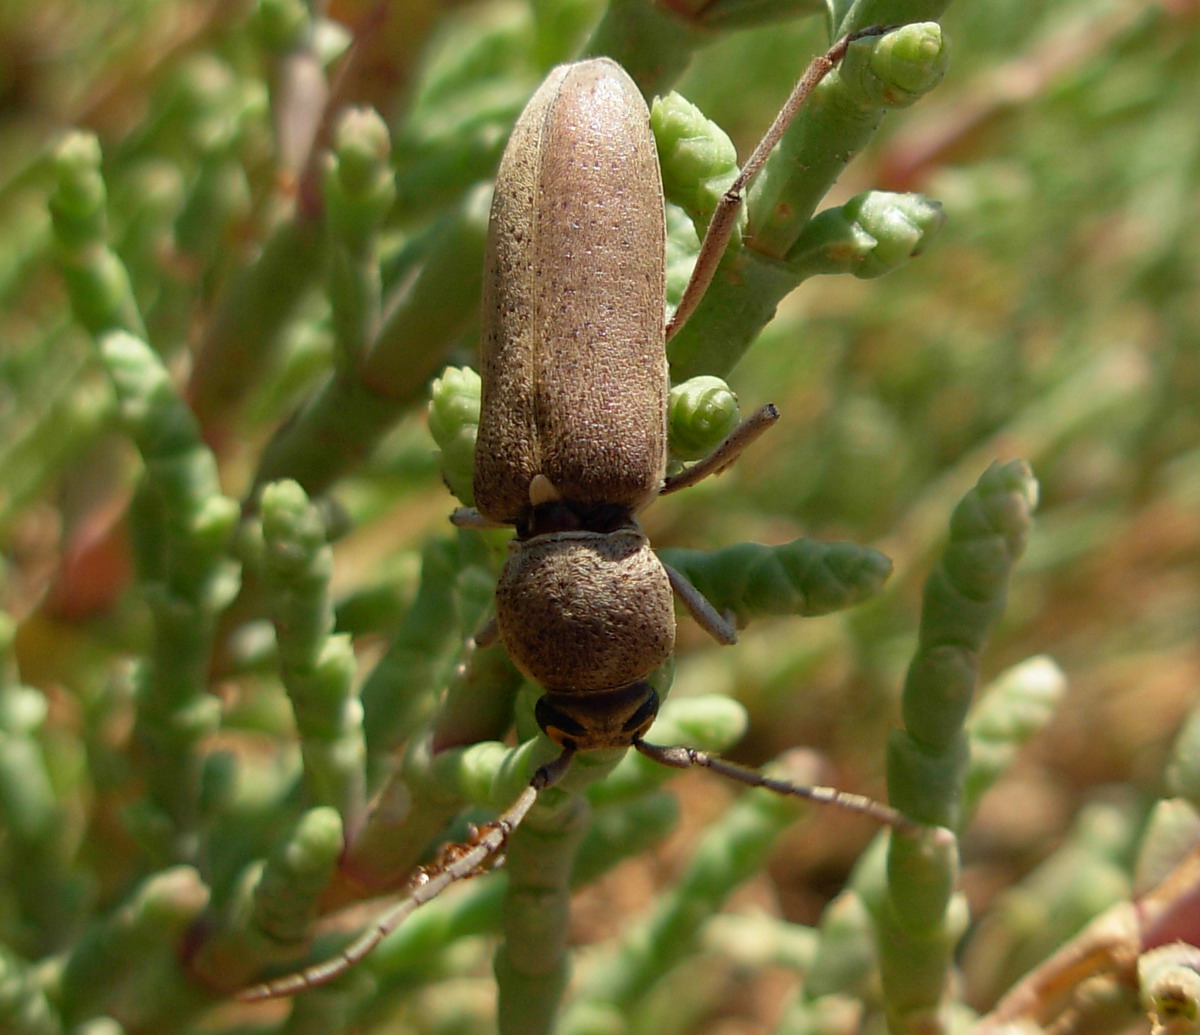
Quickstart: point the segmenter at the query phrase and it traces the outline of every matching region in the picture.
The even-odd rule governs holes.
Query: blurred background
[[[1134,830],[1163,785],[1171,743],[1200,690],[1200,130],[1200,7],[1192,0],[1011,0],[1004,4],[951,4],[942,20],[953,54],[944,84],[912,109],[895,112],[836,187],[829,204],[870,188],[919,191],[942,201],[947,225],[923,256],[883,279],[814,278],[791,296],[730,379],[746,410],[774,401],[784,418],[731,473],[654,506],[645,522],[654,544],[708,547],[749,539],[776,544],[803,535],[873,544],[896,562],[884,597],[840,617],[755,623],[733,652],[712,647],[684,622],[676,692],[727,691],[747,705],[752,724],[735,757],[756,764],[800,743],[830,754],[841,782],[881,795],[880,759],[915,636],[921,588],[955,502],[993,459],[1027,458],[1042,487],[1034,534],[983,667],[992,676],[1033,655],[1050,655],[1069,683],[1057,717],[987,798],[965,843],[965,887],[977,915],[1048,856],[1089,804],[1114,809]],[[126,596],[130,564],[119,531],[127,456],[110,442],[112,405],[85,332],[73,321],[54,259],[47,208],[51,150],[69,126],[94,130],[104,148],[112,242],[132,270],[151,333],[176,373],[288,190],[270,156],[266,87],[245,34],[246,4],[153,0],[0,3],[0,530],[4,606],[19,624],[15,654],[24,680],[50,696],[50,728],[70,729],[88,692],[137,639],[144,618]],[[394,4],[384,20],[372,88],[403,161],[390,241],[396,254],[470,184],[419,162],[442,135],[470,126],[484,168],[540,74],[538,59],[568,57],[602,5],[541,2],[536,38],[524,3]],[[358,473],[334,488],[349,530],[337,545],[335,585],[344,629],[366,632],[360,648],[369,660],[412,598],[421,544],[444,529],[452,504],[416,401]],[[730,34],[702,50],[677,89],[732,134],[744,158],[823,39],[821,16]],[[318,299],[298,306],[270,381],[255,386],[235,424],[218,432],[225,492],[243,494],[263,443],[329,367],[331,342]],[[771,870],[786,916],[811,923],[871,833],[846,817],[820,816],[787,842]],[[579,905],[580,940],[653,892],[721,791],[705,780],[681,781],[690,818],[643,875],[624,870]],[[483,38],[495,76],[481,82],[478,105],[428,120],[423,71]],[[187,219],[186,203],[204,176],[219,197],[224,223]],[[349,26],[373,15],[368,3],[330,3],[329,16]],[[472,363],[470,326],[445,361]],[[1011,977],[979,977],[980,1006]]]

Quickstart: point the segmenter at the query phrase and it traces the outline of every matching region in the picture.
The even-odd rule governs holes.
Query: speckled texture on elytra
[[[512,523],[529,505],[529,481],[544,474],[564,498],[583,503],[612,503],[635,510],[656,496],[665,469],[667,372],[664,345],[664,215],[660,174],[645,101],[626,72],[609,59],[597,59],[557,68],[547,78],[517,122],[497,175],[485,269],[482,324],[482,405],[474,477],[475,505],[489,519]]]

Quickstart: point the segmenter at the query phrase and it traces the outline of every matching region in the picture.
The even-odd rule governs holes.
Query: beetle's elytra
[[[659,169],[646,104],[627,72],[609,59],[596,59],[556,68],[537,91],[517,123],[500,164],[493,201],[484,278],[481,365],[483,395],[474,480],[476,503],[482,515],[499,522],[516,524],[529,509],[532,479],[541,474],[573,507],[635,511],[659,493],[665,468],[667,371],[664,347],[664,209]]]

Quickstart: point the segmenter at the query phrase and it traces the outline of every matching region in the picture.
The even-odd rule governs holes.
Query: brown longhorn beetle
[[[543,790],[562,778],[576,752],[629,747],[668,767],[708,767],[737,781],[863,813],[910,836],[929,829],[882,804],[831,788],[795,786],[687,747],[654,745],[642,739],[658,713],[659,699],[646,677],[668,659],[675,643],[674,595],[719,643],[733,644],[735,628],[679,573],[664,565],[650,548],[636,515],[653,500],[722,471],[779,416],[769,404],[742,422],[711,455],[668,478],[666,342],[692,313],[706,291],[734,227],[743,193],[810,92],[843,57],[852,41],[888,31],[876,26],[847,36],[813,61],[713,215],[685,293],[670,322],[664,322],[664,199],[648,109],[636,85],[619,65],[604,57],[561,66],[551,72],[519,117],[501,161],[493,195],[484,280],[481,345],[482,405],[474,465],[475,510],[458,510],[451,519],[461,527],[515,527],[516,535],[496,590],[495,623],[476,639],[483,646],[499,637],[518,669],[545,689],[535,708],[538,725],[562,751],[535,772],[528,787],[501,816],[422,871],[411,893],[336,957],[295,974],[246,989],[239,998],[253,1000],[294,993],[330,981],[363,957],[408,915],[454,882],[477,873],[498,853]]]

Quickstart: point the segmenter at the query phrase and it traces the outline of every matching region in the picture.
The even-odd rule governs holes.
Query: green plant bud
[[[950,521],[950,537],[941,562],[926,584],[922,613],[920,640],[923,651],[940,644],[953,644],[978,652],[1004,606],[1007,580],[1013,565],[1023,552],[1031,524],[1030,514],[1037,501],[1037,484],[1024,461],[1015,461],[1002,465],[992,464],[957,506]]]
[[[144,325],[125,264],[107,245],[107,194],[100,172],[101,154],[98,140],[90,133],[72,132],[61,142],[55,153],[56,184],[48,202],[61,272],[67,284],[74,316],[93,336],[115,329],[123,329],[144,336]]]
[[[342,734],[345,729],[356,731],[361,726],[362,710],[359,699],[349,692],[357,674],[357,662],[350,637],[346,635],[333,635],[323,641],[310,678],[308,691],[319,710],[313,718],[319,718],[321,725],[312,727],[312,734],[331,739]]]
[[[1139,847],[1133,887],[1140,892],[1155,888],[1163,882],[1200,841],[1200,812],[1187,801],[1176,798],[1158,800],[1152,808],[1144,829]]]
[[[223,550],[234,531],[240,517],[240,508],[235,500],[224,496],[209,496],[200,502],[191,521],[189,531],[191,537],[198,547],[205,548],[211,552]],[[196,466],[207,467],[204,454],[200,454],[202,458]],[[199,473],[203,479],[206,474],[206,470]]]
[[[899,108],[911,105],[939,84],[944,76],[948,65],[949,53],[939,25],[935,21],[905,25],[879,38],[851,45],[839,70],[841,80],[859,103],[866,107],[885,108]]]
[[[819,947],[805,980],[805,995],[814,999],[840,992],[851,993],[865,991],[873,978],[877,952],[874,926],[870,912],[858,892],[849,888],[838,895],[821,916]]]
[[[270,483],[263,491],[260,506],[264,539],[268,552],[264,559],[271,567],[274,574],[281,578],[292,579],[310,570],[314,562],[314,555],[323,551],[327,544],[325,525],[319,510],[311,504],[307,495],[299,484],[289,479]],[[320,574],[327,578],[330,570],[329,563],[321,563]]]
[[[671,388],[668,403],[668,432],[672,457],[682,460],[697,460],[710,454],[737,425],[740,418],[736,396],[723,379],[701,374]]]
[[[310,34],[312,25],[309,5],[300,0],[259,0],[254,11],[254,23],[260,40],[266,49],[279,53],[285,53],[302,45]]]
[[[1030,516],[1038,501],[1038,485],[1027,463],[1021,459],[1004,463],[992,463],[980,478],[975,491],[967,494],[952,513],[950,527],[952,540],[965,540],[974,536],[998,535],[1005,537],[1014,560],[1022,554],[1031,528]]]
[[[801,278],[822,274],[849,273],[861,279],[870,279],[891,272],[922,252],[942,228],[944,217],[940,204],[919,194],[870,191],[856,196],[844,205],[821,212],[807,224],[786,258],[789,265]]]
[[[744,706],[732,698],[718,694],[702,694],[693,696],[673,698],[664,703],[646,739],[663,744],[688,744],[705,750],[722,751],[738,741],[744,735],[748,725],[748,717]],[[656,771],[663,768],[656,765]]]
[[[912,23],[884,36],[871,52],[870,68],[882,83],[886,84],[885,101],[890,107],[904,107],[910,105],[939,84],[945,75],[949,61],[949,47],[937,22]]]
[[[215,696],[203,697],[194,696],[190,698],[181,706],[174,708],[170,714],[170,740],[181,747],[186,744],[189,748],[207,736],[211,735],[219,728],[222,710],[220,701]]]
[[[720,127],[706,118],[701,111],[674,91],[666,96],[655,100],[651,108],[651,128],[655,139],[663,181],[664,196],[685,210],[702,236],[715,207],[738,174],[737,155],[733,143]],[[740,239],[740,233],[735,233],[734,240]]]
[[[330,231],[354,254],[369,259],[374,271],[373,239],[396,196],[395,180],[389,163],[391,144],[387,128],[381,117],[372,108],[352,108],[343,113],[336,128],[334,148],[326,158],[324,186]]]
[[[1172,794],[1185,798],[1195,806],[1200,809],[1200,708],[1193,710],[1185,722],[1173,746],[1172,757],[1167,769],[1167,782]]]
[[[62,1035],[63,1029],[61,1021],[51,1008],[35,971],[6,950],[0,947],[0,1029],[18,1035]]]
[[[0,695],[0,731],[16,736],[26,737],[36,733],[41,729],[48,713],[48,705],[45,694],[31,687],[19,685],[11,685],[4,688]],[[0,623],[8,624],[12,621],[9,615],[0,613]],[[5,648],[0,648],[0,655],[6,653]]]
[[[88,936],[78,942],[66,962],[61,984],[63,994],[61,1005],[64,1016],[91,1015],[104,1011],[115,985],[115,975],[157,974],[160,954],[194,924],[209,902],[209,891],[194,868],[189,866],[175,866],[150,875],[139,884],[120,907],[91,929]]]
[[[464,798],[472,803],[503,807],[517,797],[538,765],[547,760],[552,752],[544,750],[536,740],[526,742],[515,749],[497,741],[486,741],[463,748],[440,752],[433,759],[434,783],[442,787],[455,787]],[[453,774],[452,779],[445,778],[448,772]]]
[[[210,54],[198,54],[180,68],[176,78],[180,106],[186,125],[188,139],[199,155],[212,156],[229,151],[240,136],[243,111],[240,80],[228,63]]]
[[[1050,658],[1034,657],[1004,672],[987,688],[966,725],[970,743],[970,765],[964,790],[967,811],[971,810],[982,794],[1009,766],[1022,746],[1052,719],[1066,692],[1066,676]]]
[[[745,707],[734,699],[718,694],[701,694],[693,696],[668,698],[663,704],[647,737],[649,741],[659,744],[683,744],[719,754],[738,742],[745,735],[749,722]],[[634,752],[629,752],[607,780],[588,789],[589,799],[597,809],[636,800],[642,795],[672,779],[674,772]]]
[[[312,50],[320,66],[326,70],[347,52],[354,40],[354,36],[350,28],[340,22],[328,17],[322,17],[315,20],[312,35]]]
[[[472,486],[475,445],[479,422],[481,383],[478,373],[469,367],[460,368],[448,367],[432,384],[428,414],[429,430],[439,449],[443,476],[453,495],[465,505],[472,506],[474,499]]]
[[[1137,971],[1140,1001],[1152,1024],[1155,1035],[1194,1035],[1200,1031],[1200,948],[1180,941],[1145,952],[1138,958]]]
[[[199,430],[194,418],[175,393],[165,368],[145,343],[133,335],[118,331],[104,336],[100,342],[100,352],[116,389],[122,420],[148,456],[161,457],[176,455],[191,447],[199,438]]]
[[[56,236],[61,247],[72,249],[103,241],[106,235],[106,188],[100,172],[102,156],[99,140],[92,132],[72,131],[61,142],[54,152],[55,187],[49,201]]]
[[[666,549],[659,552],[663,561],[681,572],[719,610],[732,612],[739,624],[761,615],[823,615],[852,606],[877,594],[892,571],[891,561],[878,551],[852,543],[828,543],[807,539],[799,539],[779,546],[745,543],[713,551]]]
[[[389,163],[391,146],[390,136],[385,122],[373,108],[356,106],[343,112],[336,125],[333,155],[336,163],[338,182],[347,195],[358,196],[387,187],[394,196],[394,183],[390,173]]]
[[[844,214],[874,240],[874,247],[852,273],[862,279],[881,276],[899,267],[909,259],[920,255],[944,225],[945,217],[940,203],[915,193],[896,193],[872,191],[858,195],[844,206]]]

